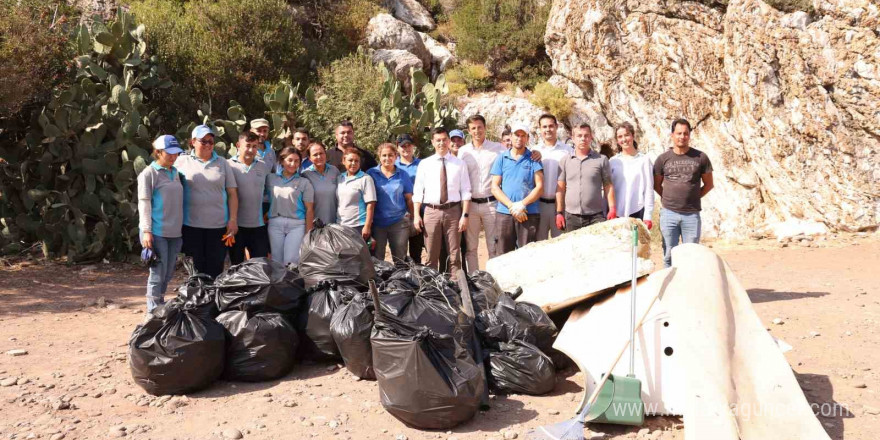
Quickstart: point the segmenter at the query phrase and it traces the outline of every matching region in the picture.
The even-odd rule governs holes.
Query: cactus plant
[[[74,83],[56,92],[53,99],[39,114],[30,134],[17,148],[4,150],[0,186],[4,195],[0,233],[10,242],[7,246],[41,240],[45,256],[67,256],[70,262],[92,261],[106,257],[123,257],[131,253],[137,243],[136,177],[149,161],[154,122],[158,119],[158,111],[148,106],[150,93],[172,86],[158,60],[147,53],[143,25],[139,26],[123,11],[112,24],[96,20],[90,26],[80,25],[74,30],[78,55],[75,60],[77,71]]]

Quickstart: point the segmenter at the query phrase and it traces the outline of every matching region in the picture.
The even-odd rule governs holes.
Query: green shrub
[[[465,96],[470,91],[481,91],[489,89],[494,85],[494,81],[488,69],[483,64],[475,64],[468,61],[463,61],[445,73],[446,80],[449,85],[449,94],[456,97],[461,96]]]
[[[64,13],[66,9],[61,3],[61,13],[55,17],[54,11],[58,3],[46,0],[29,1],[9,0],[0,0],[0,7],[4,12],[4,17],[0,22],[0,95],[0,118],[7,118],[19,113],[26,107],[34,107],[48,102],[53,87],[62,79],[66,80],[73,51],[72,46],[69,42],[68,18]]]
[[[551,2],[536,0],[462,0],[451,18],[452,28],[452,36],[455,40],[457,53],[465,59],[481,63],[485,61],[489,69],[498,80],[514,80],[517,72],[526,66],[546,66],[546,55],[543,39]]]
[[[381,12],[386,12],[382,5],[382,0],[292,0],[291,4],[296,5],[304,16],[302,20],[303,26],[304,44],[310,64],[313,59],[316,64],[323,65],[345,56],[356,50],[358,45],[365,41],[367,25],[370,19]]]
[[[328,66],[318,69],[318,88],[317,113],[324,122],[325,139],[333,140],[333,131],[337,123],[343,120],[351,120],[355,129],[356,142],[359,146],[371,150],[388,139],[388,127],[372,119],[373,115],[379,111],[383,95],[383,77],[382,68],[374,65],[366,54],[358,52],[333,62]]]
[[[530,102],[536,106],[541,108],[554,115],[561,121],[565,121],[570,116],[572,112],[573,101],[565,95],[563,90],[545,82],[539,84],[535,87],[534,91],[530,98]]]
[[[256,114],[263,108],[262,95],[268,84],[274,84],[281,78],[304,78],[308,72],[308,63],[303,60],[302,30],[284,0],[198,0],[183,2],[176,0],[135,0],[130,9],[148,29],[147,37],[151,48],[166,64],[169,72],[177,81],[173,93],[164,100],[163,111],[166,120],[162,127],[173,129],[188,121],[203,102],[225,103],[237,99],[250,114]]]

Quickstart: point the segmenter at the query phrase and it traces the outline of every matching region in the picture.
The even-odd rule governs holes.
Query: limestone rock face
[[[654,270],[650,257],[650,235],[642,222],[629,218],[619,218],[586,227],[551,239],[529,244],[512,252],[490,259],[485,266],[506,292],[522,286],[523,294],[516,300],[535,304],[547,311],[555,310],[578,302],[594,294],[632,280],[632,224],[637,225],[639,232],[637,267],[639,277]]]
[[[432,57],[433,75],[435,77],[446,70],[446,69],[456,62],[456,58],[449,49],[425,33],[419,33],[419,34]]]
[[[803,12],[783,13],[758,0],[731,0],[725,10],[690,1],[554,0],[544,40],[559,84],[568,86],[570,96],[592,104],[611,125],[628,120],[637,127],[637,140],[642,150],[655,157],[670,146],[670,124],[673,119],[686,116],[695,126],[690,145],[707,153],[713,162],[715,189],[703,201],[703,235],[739,236],[756,230],[771,233],[783,223],[811,229],[855,230],[880,224],[880,11],[875,0],[814,0],[814,17]]]
[[[369,22],[367,30],[367,41],[370,48],[378,50],[385,49],[406,51],[412,53],[421,61],[423,66],[430,66],[432,61],[432,57],[419,34],[413,27],[395,18],[388,14],[383,13],[375,16]]]
[[[435,29],[437,26],[428,10],[416,0],[387,0],[385,3],[386,7],[391,11],[394,17],[412,26],[416,29],[423,31],[429,31]]]
[[[371,55],[372,60],[374,64],[383,63],[405,87],[409,87],[411,80],[411,69],[421,70],[423,67],[422,61],[413,54],[404,50],[395,50],[382,49],[373,51]]]

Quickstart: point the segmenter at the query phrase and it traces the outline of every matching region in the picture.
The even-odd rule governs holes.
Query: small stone
[[[780,325],[784,324],[784,322],[782,318],[776,318],[771,322],[775,325]]]
[[[64,433],[54,433],[50,438],[50,440],[61,440],[65,438],[66,434]]]
[[[332,420],[328,422],[328,426],[332,429],[338,428],[340,423],[335,420]]]
[[[341,391],[336,391],[331,394],[332,397],[339,397],[343,396],[344,393]]]
[[[296,402],[292,400],[288,400],[284,402],[283,406],[286,407],[290,408],[298,406],[297,402]]]
[[[12,377],[8,377],[10,378],[6,378],[1,381],[0,382],[0,386],[5,387],[9,387],[17,384],[18,378]]]
[[[559,415],[561,411],[553,409],[551,410],[549,410],[548,413],[550,415]]]
[[[53,403],[52,408],[55,410],[65,410],[70,408],[70,404],[69,403],[62,400],[58,400]]]
[[[333,365],[326,367],[326,371],[330,372],[335,371],[339,368],[338,367],[337,365]]]
[[[865,406],[864,405],[863,410],[866,414],[873,415],[880,415],[880,408],[876,408],[871,406]]]
[[[517,439],[518,437],[518,433],[513,431],[507,431],[503,434],[503,438],[506,440],[510,440]]]
[[[301,425],[305,427],[312,427],[313,425],[314,424],[310,421],[306,420],[306,421],[301,422]]]
[[[861,389],[867,388],[867,385],[864,383],[860,383],[862,382],[852,385],[856,388]]]
[[[814,338],[820,336],[821,334],[819,332],[815,331],[810,331],[809,336]]]
[[[642,428],[637,432],[637,436],[640,437],[644,437],[648,435],[650,431],[648,428]]]
[[[7,355],[14,356],[14,357],[19,356],[23,356],[28,354],[28,351],[23,349],[14,349],[6,352]]]
[[[395,440],[408,440],[408,438],[406,435],[402,434],[398,434],[397,436],[396,434]]]
[[[16,385],[24,385],[30,383],[30,380],[27,378],[21,377],[23,378],[18,378],[17,382],[16,380]]]
[[[227,429],[222,432],[222,437],[227,439],[236,440],[244,438],[242,432],[236,429]]]
[[[109,434],[111,437],[118,438],[124,437],[127,435],[126,428],[122,426],[118,426],[114,427],[109,428]]]

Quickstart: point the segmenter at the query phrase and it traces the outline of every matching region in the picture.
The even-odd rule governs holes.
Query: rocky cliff
[[[716,188],[704,201],[704,234],[730,236],[757,233],[788,235],[803,231],[874,229],[880,221],[880,13],[876,0],[814,0],[813,11],[784,13],[759,0],[731,0],[726,7],[716,2],[692,2],[672,0],[554,0],[545,38],[556,76],[552,81],[566,88],[581,106],[586,102],[611,124],[633,121],[641,148],[654,156],[670,146],[670,121],[686,116],[695,126],[691,145],[708,153],[713,163]]]

